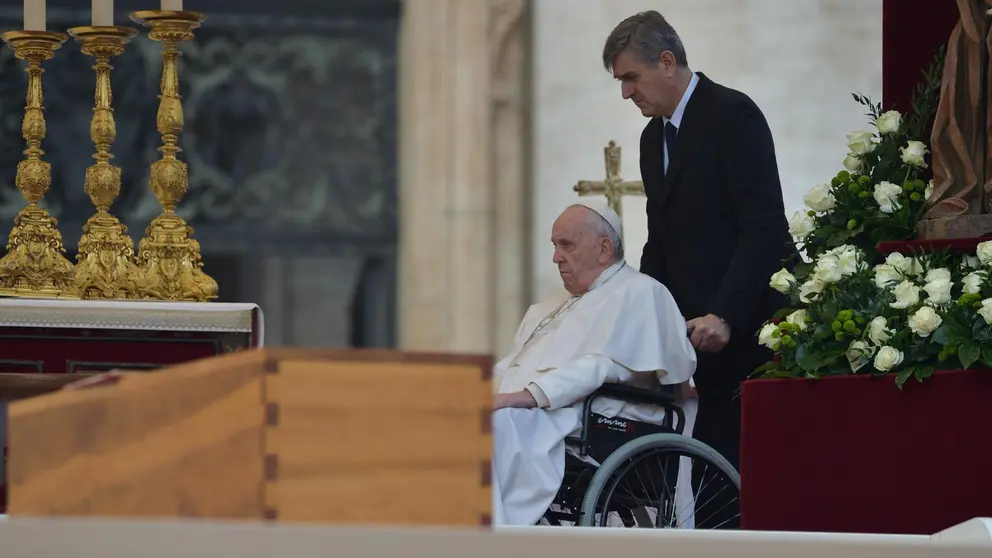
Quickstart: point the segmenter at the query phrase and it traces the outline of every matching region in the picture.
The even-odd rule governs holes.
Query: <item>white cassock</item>
[[[517,332],[513,350],[494,367],[494,387],[498,393],[512,393],[527,389],[538,400],[539,409],[501,409],[493,413],[493,525],[534,525],[542,518],[562,484],[566,451],[565,439],[580,432],[584,399],[607,382],[649,387],[661,384],[683,384],[690,379],[696,368],[696,355],[686,334],[686,321],[667,288],[621,261],[604,271],[586,294],[541,302],[529,308]],[[660,409],[598,397],[591,411],[610,418],[621,416],[632,420],[661,424],[666,414]],[[690,435],[696,409],[687,407],[685,435]]]

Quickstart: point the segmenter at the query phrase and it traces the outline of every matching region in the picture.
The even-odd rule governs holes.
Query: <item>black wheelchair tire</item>
[[[615,473],[624,462],[647,450],[675,450],[698,461],[707,462],[717,468],[732,481],[738,490],[740,490],[740,474],[726,459],[711,447],[695,439],[677,434],[662,433],[643,436],[624,444],[610,455],[601,464],[591,480],[583,499],[581,517],[578,526],[595,527],[595,517],[600,496]]]

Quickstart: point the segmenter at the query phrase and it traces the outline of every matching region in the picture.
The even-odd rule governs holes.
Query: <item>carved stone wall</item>
[[[180,72],[186,127],[181,137],[182,157],[189,163],[190,189],[178,210],[194,227],[210,274],[219,280],[221,299],[259,302],[267,316],[266,341],[272,344],[322,346],[393,345],[397,230],[396,173],[396,63],[399,20],[398,0],[315,2],[304,0],[197,0],[189,5],[209,15],[193,41],[184,44]],[[45,204],[58,217],[70,257],[75,250],[83,223],[94,210],[81,185],[93,148],[88,135],[93,93],[92,61],[70,40],[46,66],[44,81],[48,136],[43,146],[53,167],[53,185]],[[142,32],[124,55],[114,61],[113,83],[118,132],[114,162],[123,168],[123,192],[111,210],[125,222],[136,242],[159,207],[148,187],[149,163],[158,158],[159,137],[155,130],[161,47]],[[20,133],[25,81],[23,66],[6,46],[0,46],[0,234],[4,243],[14,215],[25,203],[13,185],[14,171],[24,149]],[[49,30],[89,24],[90,9],[76,0],[49,0]],[[19,0],[0,0],[0,25],[7,29],[21,26],[22,4]],[[126,26],[128,10],[149,8],[148,0],[118,0],[116,22]]]
[[[491,0],[471,3],[463,0],[405,0],[403,10],[400,55],[400,229],[399,318],[400,345],[407,349],[501,353],[507,349],[529,300],[527,285],[529,106],[528,97],[530,0]]]

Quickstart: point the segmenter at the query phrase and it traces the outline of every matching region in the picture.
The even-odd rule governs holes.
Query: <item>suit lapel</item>
[[[659,207],[663,207],[671,192],[680,185],[679,177],[685,166],[702,143],[709,120],[709,116],[705,111],[706,100],[709,95],[712,84],[703,74],[699,72],[699,81],[685,108],[680,126],[678,130],[677,143],[666,173],[660,199]]]
[[[656,194],[661,195],[664,190],[663,161],[660,155],[644,157],[643,153],[654,154],[663,154],[662,134],[663,124],[661,118],[655,118],[646,126],[642,156],[643,174],[642,178],[647,194],[651,195]]]

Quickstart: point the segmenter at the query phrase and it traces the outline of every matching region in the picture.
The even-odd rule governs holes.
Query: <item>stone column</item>
[[[511,347],[519,323],[532,298],[530,286],[530,252],[532,229],[530,225],[531,205],[530,155],[532,144],[530,140],[531,7],[531,0],[492,0],[493,20],[491,38],[493,89],[493,165],[492,186],[494,194],[495,237],[495,349],[500,355]]]
[[[506,60],[523,58],[501,42],[516,32],[526,1],[405,0],[400,45],[399,171],[400,239],[398,302],[399,344],[402,349],[485,353],[502,352],[523,312],[526,272],[523,155],[525,125],[512,117],[522,109],[517,91],[524,89],[520,71],[506,71]],[[493,88],[501,83],[499,95]]]

